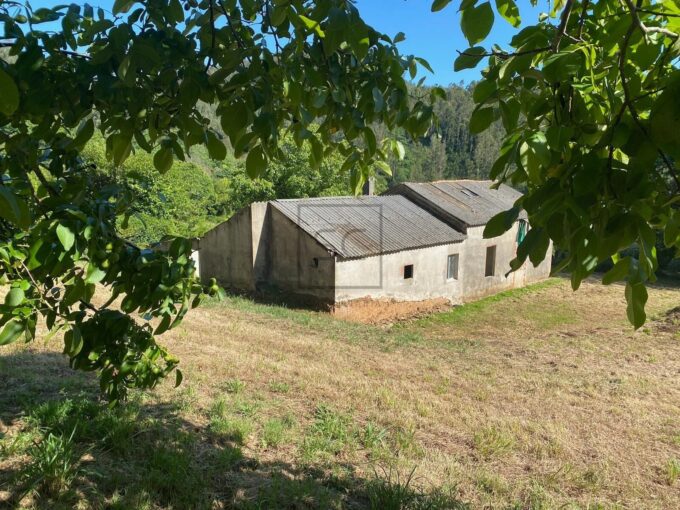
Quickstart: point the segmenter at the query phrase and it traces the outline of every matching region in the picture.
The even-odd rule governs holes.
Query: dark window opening
[[[496,254],[496,245],[492,246],[488,246],[486,250],[485,276],[495,276]]]
[[[319,259],[315,257],[312,260],[312,267],[317,268],[319,267]]]
[[[404,279],[413,279],[414,267],[411,263],[410,265],[406,265],[405,264],[403,273],[404,275]]]
[[[457,280],[458,278],[459,255],[457,254],[448,255],[447,264],[447,279],[452,280],[450,279]]]

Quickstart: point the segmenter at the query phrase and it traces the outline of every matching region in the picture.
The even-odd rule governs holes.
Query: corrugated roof
[[[446,213],[458,219],[468,226],[479,226],[484,225],[495,215],[512,207],[517,199],[521,197],[521,193],[504,184],[497,189],[491,189],[492,181],[457,180],[439,181],[429,183],[403,183],[389,191],[390,194],[405,194],[414,193],[427,202]]]
[[[277,200],[270,202],[273,206],[328,249],[344,258],[356,258],[463,241],[466,236],[436,218],[404,197],[396,195],[388,196],[335,197]]]

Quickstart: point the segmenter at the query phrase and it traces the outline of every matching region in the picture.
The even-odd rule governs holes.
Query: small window
[[[486,250],[485,276],[495,276],[496,254],[496,245],[492,246],[488,246]]]
[[[317,268],[319,267],[319,258],[315,257],[312,260],[312,267]]]
[[[447,264],[447,280],[458,280],[459,254],[452,254],[448,255]]]
[[[405,265],[403,271],[404,279],[412,279],[413,277],[414,271],[414,267],[411,263],[410,265]]]

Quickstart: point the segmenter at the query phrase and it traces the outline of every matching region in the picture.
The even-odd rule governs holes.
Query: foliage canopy
[[[491,179],[526,187],[528,191],[511,212],[515,218],[521,207],[527,211],[532,228],[519,248],[515,268],[528,258],[534,261],[543,259],[551,239],[569,254],[558,268],[570,272],[574,289],[604,261],[611,258],[615,265],[603,278],[604,284],[625,280],[628,318],[638,328],[645,322],[646,283],[654,281],[658,265],[655,243],[657,231],[662,233],[667,247],[680,248],[680,212],[677,208],[680,177],[676,162],[680,156],[680,73],[677,64],[680,53],[680,3],[676,0],[555,0],[551,11],[540,15],[538,21],[519,30],[506,49],[496,45],[481,46],[497,18],[489,1],[465,0],[460,4],[462,29],[471,47],[461,52],[454,65],[458,70],[487,63],[473,94],[476,106],[470,121],[471,132],[481,132],[500,118],[506,133],[498,159],[491,170]],[[495,12],[514,27],[521,26],[520,11],[514,0],[495,0]],[[500,217],[487,228],[486,235],[493,236],[503,231],[507,221]],[[620,253],[635,242],[639,247],[639,257],[624,256]],[[452,0],[436,0],[432,5],[433,12],[445,8]]]
[[[263,173],[271,161],[283,158],[279,137],[284,129],[298,146],[306,145],[314,169],[333,151],[342,155],[342,169],[351,173],[351,187],[358,190],[375,166],[387,172],[387,150],[403,157],[403,144],[390,138],[378,143],[373,126],[382,124],[418,137],[430,129],[433,117],[431,101],[443,92],[434,88],[426,98],[412,98],[404,74],[415,77],[419,67],[430,68],[425,60],[400,55],[395,44],[403,37],[389,38],[365,24],[353,4],[347,1],[259,0],[115,0],[112,14],[85,4],[33,9],[28,2],[2,1],[0,15],[9,55],[0,62],[0,196],[2,280],[10,289],[2,306],[0,345],[35,337],[37,322],[44,318],[51,332],[64,332],[64,350],[74,368],[99,372],[103,391],[111,401],[123,398],[128,387],[150,387],[176,367],[177,361],[154,338],[180,322],[190,306],[197,306],[205,292],[196,280],[188,240],[175,239],[167,252],[141,249],[121,239],[116,232],[116,219],[130,214],[130,204],[121,186],[92,186],[92,173],[82,158],[82,149],[98,130],[106,140],[105,157],[117,168],[135,151],[150,152],[157,172],[166,173],[196,145],[204,146],[215,161],[227,157],[225,141],[209,122],[201,105],[216,104],[221,126],[237,156],[246,155],[245,169],[252,178]],[[105,295],[95,299],[97,285]],[[109,307],[117,299],[121,307]]]

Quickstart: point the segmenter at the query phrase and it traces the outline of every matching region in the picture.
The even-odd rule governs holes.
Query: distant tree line
[[[309,165],[309,147],[305,144],[299,149],[290,136],[285,136],[281,145],[284,160],[270,163],[261,177],[253,179],[247,175],[244,160],[233,157],[231,150],[223,162],[211,160],[205,147],[195,147],[188,162],[177,162],[163,175],[155,171],[151,155],[138,150],[118,169],[106,159],[104,139],[96,137],[89,142],[82,155],[93,165],[100,185],[123,186],[133,204],[133,213],[127,220],[121,219],[119,229],[126,238],[141,245],[148,245],[167,235],[198,236],[252,202],[286,198],[349,195],[351,190],[349,173],[341,171],[343,159],[339,154],[326,158],[318,170]],[[391,159],[392,177],[380,172],[376,177],[376,191],[380,192],[399,182],[410,181],[431,181],[441,179],[483,179],[488,177],[490,168],[498,153],[501,128],[497,126],[479,135],[471,134],[467,125],[474,106],[470,87],[454,85],[447,88],[447,97],[435,105],[439,128],[414,141],[402,133],[395,133],[406,149],[404,160]],[[214,120],[213,125],[219,126],[215,112],[209,105],[203,105],[204,114]],[[428,88],[414,89],[414,94],[428,93]]]

